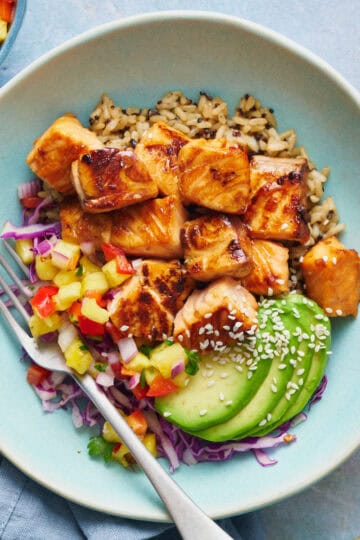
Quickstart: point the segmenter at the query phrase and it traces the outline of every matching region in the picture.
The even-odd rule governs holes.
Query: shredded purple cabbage
[[[189,466],[202,462],[213,462],[226,461],[232,458],[235,454],[251,452],[262,467],[270,466],[276,464],[277,460],[272,458],[267,451],[282,445],[296,441],[296,437],[289,433],[290,429],[307,419],[307,414],[303,412],[276,429],[273,433],[262,437],[245,438],[239,441],[229,441],[221,443],[208,442],[187,433],[157,414],[150,399],[142,399],[139,403],[122,381],[115,381],[115,385],[104,389],[106,394],[114,405],[128,414],[140,407],[143,411],[151,431],[156,434],[159,457],[165,457],[168,461],[171,472],[178,468],[181,462]],[[73,424],[78,428],[84,426],[92,427],[98,424],[101,431],[104,420],[93,404],[88,399],[77,385],[62,374],[52,373],[42,384],[34,388],[42,402],[43,411],[52,412],[56,410],[70,408]],[[311,400],[311,405],[320,400],[326,387],[327,379],[325,375]]]

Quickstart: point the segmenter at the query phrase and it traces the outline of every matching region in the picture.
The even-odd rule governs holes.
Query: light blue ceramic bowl
[[[2,64],[9,52],[17,36],[22,24],[26,9],[26,0],[17,0],[17,5],[13,22],[12,23],[7,37],[3,44],[0,47],[0,65]]]
[[[123,105],[152,105],[159,96],[171,89],[181,89],[191,97],[196,97],[199,90],[222,96],[233,106],[244,92],[252,93],[274,108],[282,131],[295,125],[301,144],[305,144],[318,167],[330,165],[333,170],[326,191],[335,197],[341,217],[348,225],[342,240],[350,247],[360,249],[360,193],[358,173],[360,169],[359,138],[360,101],[358,93],[325,63],[283,37],[250,22],[211,13],[172,12],[151,14],[108,24],[72,40],[39,60],[11,81],[0,93],[1,186],[0,221],[21,219],[16,194],[16,184],[32,177],[24,161],[34,139],[59,115],[72,110],[85,122],[102,92],[106,92]],[[200,506],[213,517],[237,514],[264,506],[302,490],[334,469],[358,447],[360,440],[359,419],[360,409],[359,320],[348,319],[334,322],[333,354],[328,365],[329,386],[323,400],[312,409],[309,420],[294,429],[298,439],[296,443],[276,451],[277,466],[261,468],[251,455],[239,456],[226,463],[201,464],[194,467],[183,466],[174,474],[175,478]],[[168,516],[141,471],[131,473],[115,465],[105,466],[86,456],[87,429],[76,431],[67,412],[44,414],[32,390],[25,382],[26,367],[19,360],[20,350],[1,326],[0,429],[1,449],[7,457],[27,474],[52,490],[81,504],[117,515],[154,520],[166,520]]]

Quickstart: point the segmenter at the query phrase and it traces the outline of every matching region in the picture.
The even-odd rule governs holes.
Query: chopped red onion
[[[109,351],[111,352],[107,353],[107,359],[110,366],[114,365],[118,365],[120,361],[120,354],[116,351]]]
[[[80,243],[80,248],[82,252],[83,253],[88,256],[94,253],[95,249],[95,246],[93,242],[87,241],[89,242],[84,242]]]
[[[37,196],[38,193],[41,189],[41,183],[38,179],[34,179],[32,180],[27,182],[21,183],[17,186],[17,191],[19,200],[29,197]]]
[[[36,243],[35,248],[37,253],[44,256],[49,255],[52,249],[57,241],[57,237],[53,234],[49,239],[45,239],[41,241]]]
[[[114,385],[114,376],[109,373],[105,372],[99,372],[96,377],[96,383],[100,385],[101,386],[108,388]]]
[[[56,249],[52,249],[52,261],[54,265],[55,266],[62,269],[66,269],[68,265],[70,260],[67,256],[60,252],[56,251]]]
[[[55,389],[46,390],[41,388],[41,387],[32,385],[36,393],[42,401],[48,401],[57,397],[57,393]]]
[[[123,362],[126,363],[130,362],[136,355],[138,352],[137,346],[135,340],[132,338],[126,337],[128,338],[123,338],[119,340],[117,344],[119,348],[120,354]]]
[[[171,372],[171,378],[173,378],[184,371],[185,367],[184,361],[182,360],[173,365]]]
[[[143,261],[141,258],[137,258],[139,259],[136,259],[132,261],[131,260],[132,267],[133,265],[134,270],[138,270],[141,266]]]
[[[58,332],[59,332],[58,339],[58,344],[62,352],[66,352],[65,351],[78,335],[77,329],[76,328],[73,324],[69,322],[65,322],[61,327]]]
[[[129,379],[128,383],[128,387],[130,390],[134,388],[139,384],[140,380],[140,373],[136,373]]]

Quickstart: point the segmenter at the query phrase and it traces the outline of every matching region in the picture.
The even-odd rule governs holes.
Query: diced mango
[[[157,348],[152,351],[150,355],[151,364],[159,370],[162,375],[166,378],[170,378],[171,376],[172,369],[177,363],[182,362],[186,363],[187,359],[186,353],[182,346],[178,343],[174,343],[174,344],[166,347],[161,350],[156,350]]]
[[[130,453],[127,447],[122,443],[121,444],[116,450],[114,449],[112,453],[112,459],[119,462],[122,466],[127,467],[128,467],[130,463],[127,459],[127,456],[130,456]]]
[[[102,431],[102,435],[104,439],[108,442],[115,443],[119,443],[122,441],[121,440],[110,423],[107,420],[104,424]]]
[[[46,281],[50,281],[54,278],[58,271],[58,268],[53,265],[51,259],[37,255],[35,258],[35,269],[38,276],[40,280]]]
[[[184,387],[186,387],[189,382],[190,379],[189,374],[188,374],[184,371],[174,377],[172,380],[176,385],[183,388]]]
[[[102,266],[102,270],[106,277],[108,283],[110,287],[115,287],[119,285],[132,276],[129,274],[122,274],[117,271],[117,264],[115,259],[113,259]]]
[[[83,270],[83,275],[87,274],[101,271],[101,267],[98,266],[92,262],[89,258],[84,255],[80,259],[79,263],[81,266]]]
[[[54,295],[54,300],[56,305],[56,309],[60,311],[65,311],[71,306],[74,301],[78,300],[81,296],[81,283],[76,281],[66,285],[62,285],[59,289],[56,295]]]
[[[38,315],[34,314],[30,317],[29,323],[29,327],[32,334],[35,338],[40,336],[57,330],[61,327],[62,323],[61,317],[56,312],[54,314],[44,318],[40,318]]]
[[[26,265],[30,265],[34,260],[35,256],[33,251],[32,250],[33,246],[33,242],[32,239],[19,239],[21,240],[16,240],[15,245],[15,250],[24,264]]]
[[[67,270],[74,270],[78,263],[81,254],[79,245],[68,242],[60,239],[55,245],[51,253],[51,257],[53,265],[60,269]]]
[[[99,271],[91,273],[85,275],[82,281],[82,294],[84,295],[89,291],[93,292],[97,292],[103,294],[109,289],[109,285],[103,272]]]
[[[136,372],[140,372],[144,369],[150,367],[151,365],[150,359],[147,356],[140,352],[138,352],[132,360],[126,364],[127,368]]]
[[[142,441],[144,445],[151,454],[155,457],[157,457],[157,453],[156,438],[155,434],[151,433],[147,433],[142,440]]]
[[[109,314],[107,310],[99,306],[94,298],[84,298],[82,302],[81,309],[81,314],[91,320],[101,324],[105,324],[109,319]]]
[[[152,366],[145,368],[144,373],[144,374],[147,385],[149,385],[149,387],[155,378],[159,373],[158,369]]]
[[[80,281],[81,277],[76,274],[76,270],[66,271],[68,270],[59,270],[53,279],[54,284],[59,287],[75,282]]]
[[[72,342],[64,352],[65,359],[68,366],[76,371],[80,374],[84,374],[89,368],[93,360],[91,355],[89,351],[86,346],[80,338],[75,338]]]

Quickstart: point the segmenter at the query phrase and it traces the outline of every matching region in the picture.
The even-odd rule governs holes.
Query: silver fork
[[[13,316],[5,303],[0,299],[0,310],[24,349],[36,364],[49,370],[64,372],[72,377],[98,409],[105,419],[109,421],[118,435],[128,448],[147,476],[163,502],[184,540],[213,540],[230,539],[231,537],[203,512],[165,471],[156,459],[152,456],[89,374],[80,376],[66,366],[63,355],[57,344],[42,344],[31,338]],[[0,263],[26,300],[34,294],[23,282],[12,269],[4,256],[0,255]],[[16,296],[4,278],[0,274],[0,283],[7,295],[12,305],[20,314],[27,324],[29,320],[29,316],[18,296]],[[4,240],[4,245],[12,257],[18,264],[28,277],[28,271],[10,245]]]

